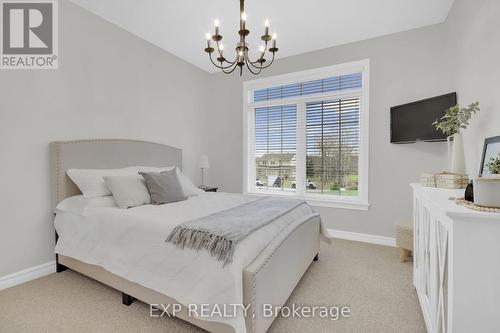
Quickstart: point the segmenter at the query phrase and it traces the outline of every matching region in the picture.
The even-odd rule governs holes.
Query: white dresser
[[[414,283],[428,331],[432,332],[477,333],[483,332],[487,333],[500,332],[500,214],[484,213],[467,209],[449,200],[450,197],[463,197],[464,190],[449,190],[423,187],[417,184],[412,184],[414,195]]]

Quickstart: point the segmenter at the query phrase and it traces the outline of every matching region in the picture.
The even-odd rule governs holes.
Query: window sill
[[[292,194],[285,193],[253,192],[245,192],[246,195],[262,197],[267,196],[289,197],[306,201],[310,205],[314,207],[324,207],[345,209],[367,211],[371,205],[369,203],[358,199],[345,198],[327,198],[321,197],[317,198],[309,196],[299,196]]]

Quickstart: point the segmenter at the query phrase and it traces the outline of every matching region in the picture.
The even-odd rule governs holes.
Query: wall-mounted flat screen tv
[[[413,143],[419,141],[427,141],[431,142],[438,141],[446,141],[446,136],[441,131],[437,131],[432,124],[436,119],[440,119],[445,113],[448,108],[457,104],[457,97],[455,92],[448,94],[439,96],[406,104],[393,107],[390,109],[391,127],[391,143]]]

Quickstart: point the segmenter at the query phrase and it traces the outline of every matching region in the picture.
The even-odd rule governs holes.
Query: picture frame
[[[500,152],[500,136],[496,136],[494,137],[486,138],[484,144],[480,167],[479,172],[479,177],[488,176],[492,174],[487,170],[486,165],[490,160],[490,158],[497,156]]]

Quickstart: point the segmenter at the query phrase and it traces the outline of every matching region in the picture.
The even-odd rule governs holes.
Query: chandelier
[[[276,46],[276,41],[277,37],[275,33],[271,36],[269,33],[269,21],[265,20],[265,31],[261,38],[263,42],[259,49],[261,55],[253,62],[249,56],[249,46],[246,39],[250,32],[246,27],[247,14],[244,11],[244,0],[240,0],[240,28],[238,32],[239,36],[239,41],[236,45],[236,55],[233,61],[228,60],[224,55],[224,46],[222,43],[223,36],[219,33],[219,20],[214,20],[215,30],[214,36],[207,32],[207,46],[205,50],[209,57],[213,65],[220,69],[226,74],[230,74],[238,68],[241,76],[243,72],[243,67],[247,67],[248,71],[257,76],[262,70],[271,66],[275,58],[275,53],[279,50]],[[265,58],[267,50],[273,58],[269,61]],[[268,50],[268,45],[272,40],[272,45]],[[212,41],[216,43],[212,48]]]

